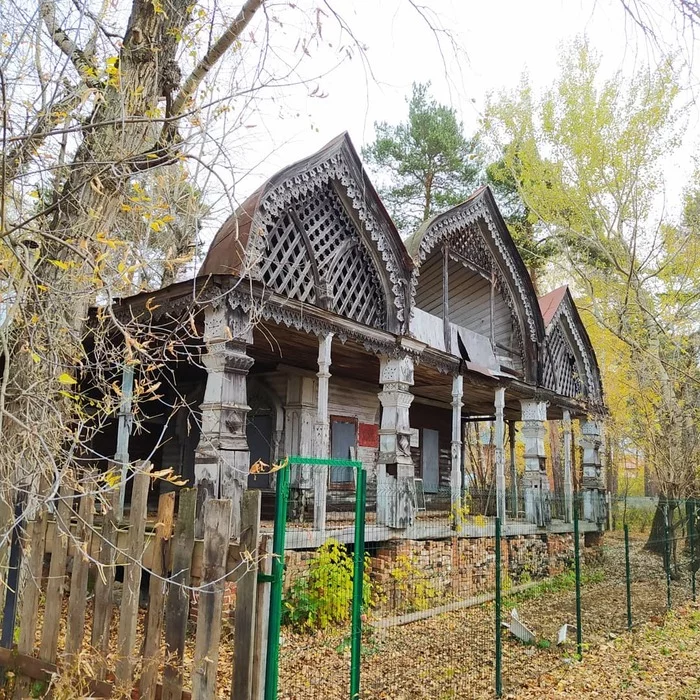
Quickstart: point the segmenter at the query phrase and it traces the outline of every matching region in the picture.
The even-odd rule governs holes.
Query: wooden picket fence
[[[4,557],[7,575],[0,660],[6,697],[23,698],[51,690],[60,674],[78,674],[81,695],[174,700],[229,698],[248,700],[261,694],[259,668],[264,656],[264,599],[258,599],[260,492],[247,491],[241,505],[242,534],[239,541],[230,541],[231,500],[207,500],[204,506],[203,539],[195,539],[196,490],[181,490],[176,518],[174,492],[160,495],[156,527],[147,532],[147,500],[151,477],[146,471],[134,474],[130,513],[124,523],[117,522],[115,508],[96,518],[94,496],[76,492],[66,483],[62,485],[54,514],[43,508],[32,521],[14,529],[12,551]],[[217,687],[225,581],[236,581],[235,627],[233,665],[221,674],[230,679],[226,688]],[[138,619],[142,572],[150,571],[147,608]],[[115,604],[115,569],[124,566],[121,602]],[[196,632],[190,617],[190,602],[196,591],[197,607]],[[92,671],[86,680],[85,669]]]

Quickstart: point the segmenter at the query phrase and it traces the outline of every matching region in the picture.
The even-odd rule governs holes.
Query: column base
[[[416,496],[414,478],[406,476],[394,476],[387,473],[387,465],[379,465],[377,479],[376,510],[378,524],[398,529],[404,529],[410,526],[415,522],[416,509]]]
[[[583,493],[583,519],[587,521],[603,525],[606,521],[607,510],[605,498],[605,493],[603,490],[586,488]]]
[[[543,472],[525,472],[523,479],[523,487],[525,503],[525,513],[527,522],[535,524],[541,527],[548,525],[551,521],[551,515],[549,481],[547,474]]]

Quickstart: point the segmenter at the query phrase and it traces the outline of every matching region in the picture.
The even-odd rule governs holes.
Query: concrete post
[[[572,430],[570,412],[567,410],[563,410],[563,451],[564,457],[563,461],[564,469],[564,476],[563,480],[565,505],[565,520],[568,524],[573,521],[573,491],[571,442],[572,438]]]
[[[580,420],[580,444],[583,449],[583,479],[582,483],[583,495],[583,518],[588,521],[601,524],[605,522],[605,480],[601,463],[602,427],[600,422],[593,420]]]
[[[495,392],[495,426],[494,424],[496,487],[496,513],[501,522],[501,526],[505,524],[506,514],[505,469],[505,447],[504,443],[505,437],[504,421],[505,391],[505,387],[498,387]]]
[[[314,456],[321,458],[328,458],[330,446],[330,426],[328,408],[328,404],[332,341],[333,333],[327,333],[319,338],[318,366],[319,370],[317,374],[318,379],[317,412],[314,439]],[[325,531],[328,481],[328,466],[316,466],[314,470],[314,529]]]
[[[460,523],[462,480],[462,421],[463,375],[455,375],[453,379],[452,392],[452,429],[451,452],[451,473],[450,478],[451,500],[451,509],[457,529]]]

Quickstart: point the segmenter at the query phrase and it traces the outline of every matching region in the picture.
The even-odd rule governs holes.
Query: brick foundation
[[[236,582],[225,582],[223,601],[222,619],[233,621],[236,599]],[[198,617],[198,604],[200,593],[193,590],[190,600],[190,606],[189,617],[192,622],[196,622]]]
[[[400,540],[382,543],[371,558],[371,577],[380,593],[380,608],[398,611],[421,609],[482,594],[493,590],[495,578],[495,537],[481,538],[454,538],[447,540]],[[572,534],[553,534],[549,533],[510,537],[502,539],[502,576],[508,576],[512,585],[556,575],[574,567],[574,542]],[[285,591],[296,578],[304,576],[315,553],[311,551],[287,551],[285,559]],[[585,544],[582,535],[580,545]]]
[[[371,577],[380,593],[380,608],[396,611],[425,608],[486,593],[493,589],[495,577],[495,538],[454,538],[447,540],[399,540],[382,543],[371,558]],[[574,540],[572,534],[553,534],[549,533],[509,537],[502,540],[502,570],[513,585],[529,580],[535,580],[559,574],[574,566]],[[294,580],[304,576],[316,552],[307,550],[290,550],[285,553],[284,591],[288,590]],[[586,533],[581,539],[582,552],[587,560],[598,551],[602,543],[602,533]],[[224,616],[231,619],[235,610],[236,583],[227,582],[225,586],[223,609]],[[190,606],[190,619],[197,621],[198,594],[194,593]]]

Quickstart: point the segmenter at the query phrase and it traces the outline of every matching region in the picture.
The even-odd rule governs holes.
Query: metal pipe
[[[574,505],[574,542],[575,564],[575,579],[576,601],[577,653],[580,660],[582,657],[582,623],[581,600],[581,582],[580,559],[579,530],[579,508],[580,496],[577,496]]]
[[[351,700],[358,700],[360,691],[362,628],[363,583],[364,573],[365,539],[366,489],[366,470],[360,467],[357,471],[357,485],[355,506],[354,559],[353,582],[352,614],[350,695]]]
[[[495,564],[496,568],[495,595],[495,685],[496,697],[502,697],[502,641],[501,618],[501,597],[502,593],[501,588],[501,522],[499,517],[495,518]]]
[[[283,577],[284,573],[284,557],[286,533],[287,504],[289,492],[290,465],[288,464],[278,472],[276,487],[276,503],[273,538],[272,578],[270,594],[270,603],[267,648],[267,661],[265,673],[265,700],[277,700],[279,673],[279,643],[281,624]]]

